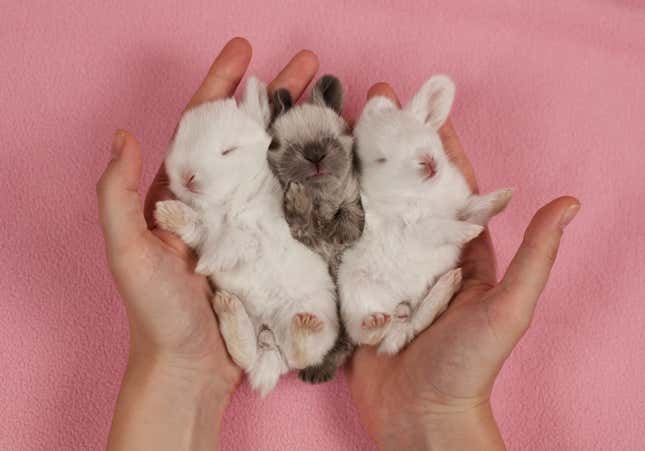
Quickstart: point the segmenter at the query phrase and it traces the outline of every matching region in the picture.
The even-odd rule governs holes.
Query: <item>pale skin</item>
[[[138,142],[128,132],[118,131],[113,142],[113,157],[97,185],[101,225],[105,238],[109,266],[125,306],[130,325],[130,353],[108,440],[108,450],[210,450],[219,448],[219,427],[224,410],[241,379],[241,370],[229,359],[210,305],[212,293],[205,278],[194,273],[195,257],[179,238],[155,228],[151,219],[155,201],[171,198],[162,166],[143,203],[137,192],[143,160]],[[468,245],[463,260],[463,288],[437,321],[396,357],[377,356],[373,348],[361,348],[353,357],[348,374],[351,392],[367,431],[382,449],[501,449],[505,448],[490,408],[490,394],[494,380],[505,359],[530,324],[535,304],[548,278],[564,227],[580,208],[577,199],[562,196],[541,208],[530,223],[519,251],[499,284],[496,280],[494,254],[488,233]],[[251,60],[251,47],[245,39],[235,38],[225,45],[186,108],[232,95]],[[319,66],[315,54],[305,50],[295,55],[269,86],[270,91],[286,87],[297,100],[314,76]],[[474,188],[474,174],[449,121],[442,130],[443,142]],[[397,99],[390,85],[380,83],[372,87],[367,96],[382,95]]]
[[[461,290],[438,320],[395,357],[377,355],[374,348],[363,347],[354,354],[348,375],[350,389],[366,429],[382,449],[433,450],[475,449],[482,450],[501,450],[505,447],[491,409],[490,396],[495,379],[505,360],[530,325],[537,300],[544,288],[555,260],[564,229],[581,208],[577,199],[566,196],[551,201],[536,213],[526,230],[523,241],[501,281],[497,282],[495,256],[490,235],[487,230],[467,246],[462,256],[463,280]],[[444,145],[453,162],[461,169],[473,190],[478,191],[475,175],[450,120],[440,130]],[[380,83],[369,89],[368,98],[378,95],[386,96],[399,103],[393,89],[387,84]]]

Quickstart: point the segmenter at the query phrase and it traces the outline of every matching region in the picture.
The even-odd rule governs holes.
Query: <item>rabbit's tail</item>
[[[259,391],[261,396],[265,397],[276,385],[280,376],[289,370],[277,346],[269,348],[263,348],[259,349],[255,362],[248,374],[250,384],[253,389]]]
[[[339,335],[334,346],[325,356],[322,362],[318,365],[310,366],[299,371],[299,378],[304,381],[313,384],[323,383],[329,381],[334,377],[336,370],[344,365],[347,360],[353,353],[355,346],[347,334],[344,326],[341,321]]]

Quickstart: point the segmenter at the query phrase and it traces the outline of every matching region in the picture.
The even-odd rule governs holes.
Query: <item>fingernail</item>
[[[114,136],[112,146],[112,153],[114,158],[119,158],[125,143],[125,132],[122,130],[117,130]]]
[[[562,216],[560,220],[560,227],[564,229],[575,217],[580,209],[581,205],[576,203],[577,204],[570,205],[565,211]]]

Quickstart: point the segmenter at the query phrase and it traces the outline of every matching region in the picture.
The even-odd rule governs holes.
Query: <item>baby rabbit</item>
[[[275,93],[272,100],[274,120],[270,132],[273,138],[268,154],[269,165],[285,191],[283,206],[286,220],[294,237],[322,256],[328,262],[331,275],[335,278],[342,252],[361,236],[364,225],[364,214],[361,202],[358,181],[358,166],[353,149],[353,141],[346,123],[339,114],[342,108],[343,92],[341,84],[335,76],[327,75],[318,80],[313,88],[310,102],[294,106],[289,91],[282,89]],[[337,367],[342,365],[353,348],[342,329],[339,338],[334,348],[321,365],[300,371],[301,379],[314,383],[327,381],[332,378]]]
[[[446,76],[434,76],[428,80],[405,108],[400,110],[386,97],[375,97],[367,103],[354,130],[362,170],[360,180],[366,219],[365,231],[360,239],[344,253],[338,274],[338,283],[342,317],[351,339],[358,344],[379,345],[378,352],[394,355],[430,324],[445,308],[461,284],[461,270],[456,268],[462,246],[479,235],[490,218],[503,210],[511,198],[512,190],[504,189],[480,196],[473,194],[461,172],[448,158],[437,131],[447,118],[453,102],[455,89],[453,82]]]
[[[268,167],[266,156],[270,138],[266,131],[270,116],[266,86],[251,77],[246,84],[243,102],[238,106],[233,98],[206,103],[185,113],[170,147],[165,163],[171,189],[178,199],[156,203],[155,217],[159,226],[178,235],[199,254],[197,272],[208,276],[216,290],[212,303],[218,318],[221,333],[232,359],[248,373],[251,385],[264,396],[275,386],[280,375],[292,368],[300,369],[321,363],[324,356],[334,345],[339,328],[334,284],[322,258],[292,237],[282,210],[282,189]]]
[[[339,79],[327,74],[317,82],[313,89],[310,102],[294,107],[289,91],[280,88],[273,96],[274,120],[270,131],[273,138],[268,153],[269,165],[285,190],[284,205],[285,217],[291,229],[293,236],[321,255],[329,262],[333,274],[337,268],[337,259],[344,249],[360,237],[364,224],[364,212],[361,204],[358,180],[358,166],[353,150],[353,141],[346,123],[339,114],[342,108],[343,91]]]

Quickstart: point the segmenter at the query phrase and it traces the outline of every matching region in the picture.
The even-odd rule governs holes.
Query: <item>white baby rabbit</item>
[[[212,301],[227,348],[233,360],[248,373],[251,385],[265,396],[275,385],[280,375],[292,368],[300,369],[318,364],[333,345],[339,329],[335,299],[335,288],[323,259],[292,237],[283,213],[282,189],[267,164],[267,150],[271,139],[265,130],[270,119],[266,86],[251,77],[247,82],[243,100],[239,106],[233,98],[206,103],[185,113],[170,147],[165,163],[171,189],[178,199],[157,202],[155,218],[159,226],[178,235],[199,254],[197,272],[208,276],[216,290]]]
[[[473,194],[461,172],[448,158],[437,131],[447,118],[453,102],[455,89],[453,82],[446,76],[434,76],[428,80],[405,108],[400,110],[386,97],[375,97],[367,103],[354,130],[362,172],[360,181],[366,218],[365,230],[361,238],[343,254],[338,276],[342,318],[352,340],[360,344],[379,345],[379,352],[395,354],[424,329],[443,311],[461,284],[461,270],[456,268],[462,246],[479,235],[489,218],[503,210],[511,198],[512,190],[504,189],[482,196]]]

